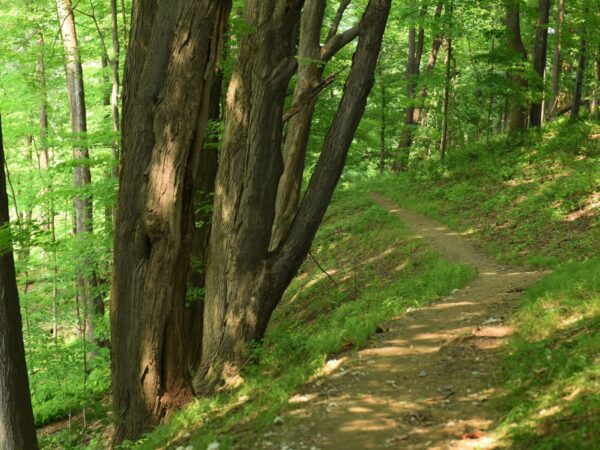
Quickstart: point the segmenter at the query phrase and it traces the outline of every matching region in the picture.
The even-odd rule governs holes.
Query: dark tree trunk
[[[217,181],[207,278],[205,330],[202,366],[194,381],[196,385],[208,390],[223,381],[227,384],[240,382],[240,369],[249,356],[249,346],[263,336],[274,308],[304,259],[324,214],[343,168],[348,150],[365,107],[368,94],[373,84],[375,68],[391,0],[370,0],[359,27],[359,41],[343,96],[324,143],[321,155],[289,233],[277,248],[270,252],[271,229],[275,211],[275,193],[282,164],[278,150],[281,139],[281,115],[287,80],[291,74],[286,63],[292,50],[290,30],[294,21],[292,13],[285,14],[284,1],[253,0],[247,10],[247,21],[250,25],[263,18],[263,26],[253,35],[246,37],[241,43],[239,60],[229,90],[228,118]],[[264,68],[271,75],[262,79],[256,79],[256,67]]]
[[[527,61],[527,53],[521,37],[520,18],[520,0],[504,0],[506,8],[506,15],[507,37],[508,46],[515,55],[517,60],[516,67],[509,72],[509,79],[512,85],[512,91],[509,114],[508,118],[509,122],[509,134],[513,136],[522,133],[527,128],[527,112],[524,95],[527,85],[526,79],[524,77],[522,65]]]
[[[538,16],[536,28],[535,49],[534,47],[533,63],[534,71],[538,74],[540,87],[537,94],[540,98],[531,105],[530,120],[531,127],[541,127],[543,120],[543,111],[544,79],[547,57],[547,48],[548,26],[550,10],[550,0],[539,0],[538,7]]]
[[[188,280],[187,305],[185,313],[185,339],[187,363],[189,369],[192,374],[197,370],[201,360],[204,313],[204,294],[206,270],[206,264],[211,227],[211,220],[215,181],[218,168],[218,147],[220,140],[219,132],[215,126],[217,122],[223,120],[221,109],[224,74],[221,66],[216,64],[211,88],[208,117],[212,125],[207,132],[206,141],[202,148],[194,202],[194,228],[192,241],[191,268]],[[220,35],[225,37],[227,29],[228,14],[221,14]]]
[[[552,84],[551,82],[552,98],[550,104],[549,116],[553,118],[558,106],[558,101],[560,90],[560,83],[562,62],[561,58],[562,34],[564,19],[564,10],[565,0],[557,0],[557,19],[556,38],[552,66]]]
[[[587,62],[587,38],[584,30],[580,45],[576,81],[573,104],[571,115],[571,119],[574,121],[579,118],[580,111],[582,104],[582,97],[585,74]]]
[[[231,2],[215,0],[134,1],[130,46],[125,71],[123,98],[123,148],[115,239],[111,310],[113,403],[116,417],[115,443],[138,438],[167,415],[192,399],[192,392],[184,346],[184,307],[193,231],[193,200],[208,116],[212,77],[222,40],[219,24],[223,15],[228,15]]]
[[[22,330],[22,325],[17,288],[13,253],[10,241],[8,198],[4,170],[5,161],[2,134],[2,125],[0,116],[0,363],[0,448],[4,450],[34,450],[38,448],[28,380]]]
[[[83,136],[87,131],[86,110],[82,67],[79,51],[75,22],[71,0],[56,0],[59,21],[65,56],[65,66],[71,121],[71,130],[75,141],[81,140]],[[74,167],[73,172],[73,182],[76,192],[74,200],[75,218],[74,232],[82,240],[90,239],[93,232],[93,203],[91,195],[84,192],[91,185],[91,176],[88,149],[82,145],[77,145],[73,150]],[[93,324],[93,317],[104,313],[104,305],[101,297],[97,291],[98,285],[92,261],[87,256],[83,256],[80,272],[77,276],[77,283],[80,297],[83,301],[85,313],[85,322],[86,338],[90,343],[94,343]]]
[[[299,206],[306,153],[314,111],[326,64],[337,52],[358,35],[358,25],[342,33],[336,33],[344,12],[351,1],[342,0],[337,12],[326,42],[322,47],[320,43],[320,38],[326,4],[326,0],[305,0],[300,26],[299,55],[300,61],[297,71],[297,81],[292,104],[299,110],[289,119],[283,149],[284,169],[278,184],[276,210],[271,247],[275,248],[287,233]]]
[[[451,70],[452,55],[453,49],[451,35],[447,39],[446,68],[444,87],[443,114],[442,137],[440,147],[440,159],[444,161],[446,154],[448,145],[449,121],[449,105],[450,95],[451,79],[452,75]],[[452,20],[451,15],[449,20]]]

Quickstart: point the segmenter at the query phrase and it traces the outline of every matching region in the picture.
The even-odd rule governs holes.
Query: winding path
[[[288,412],[281,428],[262,436],[255,449],[321,450],[409,449],[440,449],[495,448],[496,442],[486,431],[498,415],[488,400],[501,373],[499,365],[499,351],[512,331],[507,321],[522,291],[536,281],[542,274],[500,264],[473,245],[469,239],[428,218],[400,207],[385,197],[372,193],[369,198],[397,217],[450,261],[477,267],[478,275],[467,287],[436,303],[410,312],[385,324],[385,332],[375,336],[367,348],[336,361],[329,361],[331,374],[305,387],[291,401],[298,404]]]

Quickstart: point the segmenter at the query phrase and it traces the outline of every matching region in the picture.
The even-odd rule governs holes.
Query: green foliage
[[[600,258],[596,257],[586,261],[561,265],[554,272],[526,292],[523,303],[516,316],[515,325],[517,330],[516,337],[512,339],[504,368],[506,383],[498,405],[509,412],[503,418],[500,431],[508,448],[537,449],[563,448],[576,449],[596,449],[600,432]]]

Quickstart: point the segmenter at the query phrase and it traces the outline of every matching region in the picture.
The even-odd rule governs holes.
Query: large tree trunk
[[[523,73],[523,68],[517,67],[526,63],[527,57],[527,53],[521,37],[520,18],[520,0],[504,0],[506,9],[506,15],[507,37],[508,46],[513,52],[517,58],[516,68],[512,69],[509,74],[509,79],[512,86],[512,90],[509,115],[509,134],[513,136],[519,134],[525,130],[527,126],[527,109],[525,105],[524,92],[527,86],[527,83]]]
[[[82,135],[87,132],[86,110],[82,68],[77,39],[76,29],[71,0],[56,0],[59,21],[65,56],[65,66],[71,121],[71,130],[76,141],[82,139]],[[74,200],[75,216],[75,223],[74,232],[81,240],[90,239],[93,232],[93,203],[91,194],[85,192],[91,183],[91,176],[88,149],[81,144],[72,149],[75,164],[73,170],[73,182],[76,192]],[[93,317],[104,313],[104,305],[101,297],[97,291],[98,285],[92,261],[84,254],[77,280],[80,298],[82,298],[85,311],[85,322],[86,338],[90,343],[94,342],[93,325]]]
[[[0,363],[0,449],[7,450],[37,449],[38,447],[31,401],[25,357],[21,320],[13,254],[10,241],[8,197],[6,189],[6,181],[4,171],[5,160],[2,136],[2,125],[0,116]]]
[[[562,32],[564,20],[564,10],[565,0],[557,0],[557,22],[554,52],[552,66],[552,83],[551,81],[552,98],[549,107],[549,116],[552,117],[554,116],[558,106],[558,99],[560,91],[560,84],[562,61],[561,56],[562,48],[561,50],[562,42]]]
[[[197,370],[201,360],[204,313],[204,294],[207,258],[211,226],[212,209],[215,183],[218,166],[218,147],[220,140],[217,123],[223,120],[222,105],[224,74],[223,68],[217,62],[215,69],[210,96],[208,117],[212,125],[207,132],[206,141],[202,148],[201,161],[197,176],[196,193],[194,201],[194,228],[192,241],[191,266],[188,281],[188,289],[186,301],[185,322],[185,339],[187,363],[189,369],[192,374]],[[227,36],[228,14],[221,14],[220,31],[220,36]],[[221,60],[226,56],[222,55]]]
[[[283,149],[284,169],[280,179],[277,191],[276,211],[271,245],[274,249],[288,232],[299,206],[306,153],[312,121],[326,63],[342,48],[358,35],[358,25],[338,35],[337,30],[350,0],[342,0],[324,46],[320,45],[321,31],[326,4],[326,0],[305,0],[301,21],[298,53],[300,62],[297,71],[297,80],[292,103],[297,112],[289,118]]]
[[[343,96],[324,143],[320,158],[288,235],[275,250],[269,251],[275,206],[275,193],[282,164],[279,149],[281,137],[281,115],[288,74],[284,69],[292,49],[289,31],[294,20],[292,13],[284,14],[283,1],[250,0],[247,6],[247,22],[251,24],[268,17],[254,35],[246,37],[241,44],[238,64],[234,73],[229,93],[228,118],[217,181],[206,290],[206,310],[202,365],[194,384],[210,390],[223,380],[226,384],[240,382],[239,371],[249,356],[249,346],[263,336],[273,311],[306,255],[327,207],[344,165],[346,155],[365,107],[368,94],[373,84],[375,68],[391,0],[370,0],[359,27],[359,41]],[[259,66],[270,76],[257,78]]]
[[[540,88],[537,93],[538,99],[531,105],[530,120],[531,127],[541,127],[543,120],[543,113],[544,79],[547,57],[547,48],[548,26],[550,10],[550,0],[539,0],[538,7],[538,16],[536,28],[536,35],[533,62],[534,71],[538,74],[539,78]]]
[[[220,18],[229,13],[230,2],[215,0],[134,1],[130,46],[125,71],[123,98],[123,150],[115,241],[111,309],[113,402],[116,416],[115,442],[138,438],[167,415],[192,399],[192,391],[185,356],[184,333],[184,306],[193,230],[193,197],[208,116],[211,80],[222,42]]]

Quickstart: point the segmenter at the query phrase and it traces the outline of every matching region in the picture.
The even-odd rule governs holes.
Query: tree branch
[[[325,45],[321,48],[321,60],[326,61],[330,60],[336,53],[346,45],[357,37],[359,33],[359,24],[356,24],[351,28],[342,33],[337,34],[327,41]]]

